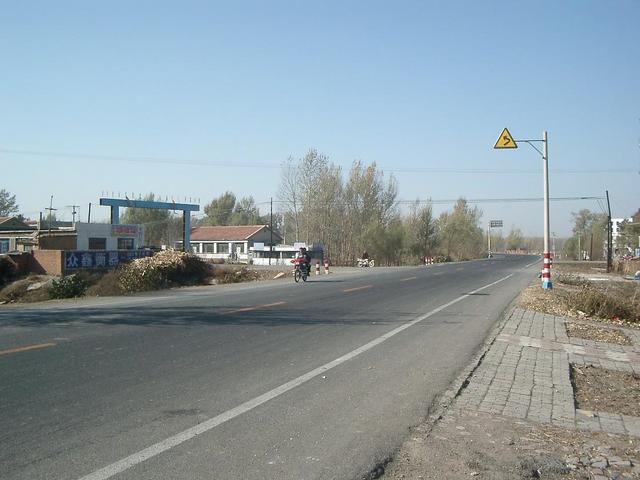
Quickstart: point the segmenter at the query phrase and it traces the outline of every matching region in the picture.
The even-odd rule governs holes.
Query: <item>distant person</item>
[[[310,273],[311,256],[310,255],[307,251],[305,247],[300,247],[297,257],[304,260],[304,264],[308,274]]]

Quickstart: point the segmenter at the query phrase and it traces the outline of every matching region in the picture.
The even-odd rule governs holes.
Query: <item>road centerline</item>
[[[239,416],[250,411],[263,404],[282,395],[287,392],[334,368],[370,350],[405,330],[474,294],[498,284],[512,277],[512,273],[472,291],[459,296],[406,323],[335,359],[281,385],[267,392],[226,411],[201,423],[176,434],[80,478],[79,480],[107,480],[124,471],[154,457]]]
[[[404,278],[399,280],[401,282],[403,282],[415,280],[418,278],[415,276],[411,277]]]
[[[364,286],[357,287],[341,290],[345,293],[347,293],[361,290],[368,289],[373,287],[373,285],[366,285]]]
[[[36,344],[18,347],[2,350],[0,350],[0,355],[6,355],[16,353],[29,351],[39,349],[55,346],[57,344],[52,342]]]
[[[272,303],[252,306],[229,310],[222,312],[223,315],[228,315],[232,314],[245,312],[258,310],[286,304],[285,300]]]

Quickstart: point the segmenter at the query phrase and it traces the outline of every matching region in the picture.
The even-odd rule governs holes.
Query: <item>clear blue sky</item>
[[[23,213],[33,217],[48,204],[51,193],[62,217],[71,218],[66,205],[79,204],[84,218],[88,202],[96,203],[102,192],[155,192],[163,196],[200,198],[202,205],[229,189],[238,196],[253,195],[257,203],[276,196],[282,160],[316,148],[347,169],[354,159],[378,163],[385,172],[395,171],[401,199],[542,197],[542,163],[538,154],[524,143],[518,150],[498,151],[491,148],[505,125],[516,138],[541,138],[543,129],[549,130],[551,196],[601,196],[609,189],[614,217],[629,216],[640,206],[640,4],[637,0],[544,2],[387,2],[371,0],[307,2],[116,2],[3,2],[0,17],[0,186],[16,194]],[[542,204],[482,204],[483,220],[501,219],[531,235],[542,234]],[[597,201],[551,203],[551,230],[563,235],[570,232],[570,212],[583,208],[601,211]],[[21,153],[17,150],[176,159],[178,163],[152,163]],[[94,208],[97,218],[107,217],[106,207]],[[475,168],[503,173],[467,173]]]

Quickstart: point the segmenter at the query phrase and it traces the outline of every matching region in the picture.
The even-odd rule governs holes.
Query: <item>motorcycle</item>
[[[294,275],[294,280],[297,284],[302,278],[303,282],[306,282],[310,272],[309,273],[310,266],[305,262],[304,258],[296,258],[290,261],[294,264],[293,277]]]
[[[362,268],[363,267],[374,267],[375,265],[375,261],[372,259],[366,259],[358,258],[357,261],[357,266]]]

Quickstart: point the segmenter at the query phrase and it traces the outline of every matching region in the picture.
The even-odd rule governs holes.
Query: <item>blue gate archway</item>
[[[100,205],[111,207],[111,224],[116,225],[120,223],[119,216],[119,208],[141,208],[150,209],[173,210],[181,210],[183,214],[182,239],[183,251],[189,251],[190,247],[190,212],[199,211],[200,206],[195,204],[187,204],[168,202],[163,202],[140,200],[117,199],[111,198],[100,198]]]

